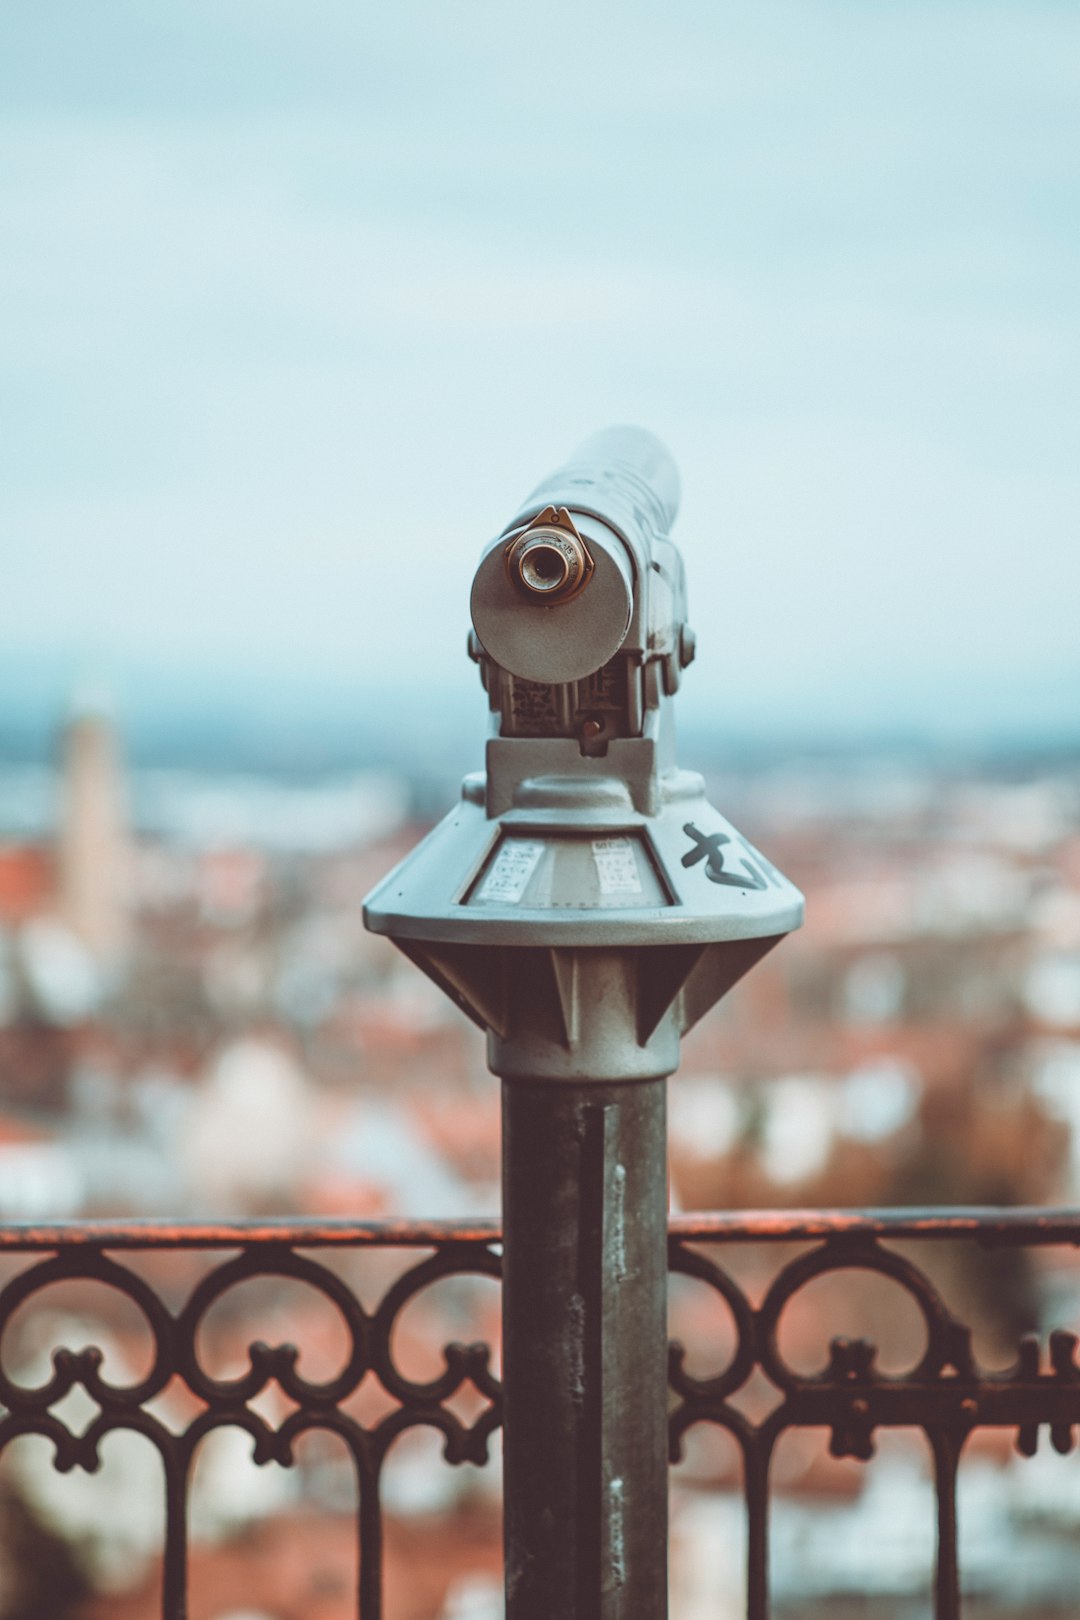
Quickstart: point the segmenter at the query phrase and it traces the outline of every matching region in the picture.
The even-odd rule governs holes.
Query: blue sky
[[[434,707],[483,709],[463,649],[474,558],[528,488],[585,434],[611,421],[639,421],[667,439],[683,472],[682,540],[701,654],[686,689],[687,710],[723,730],[1080,729],[1080,15],[1072,3],[671,3],[277,3],[273,0],[54,0],[5,8],[0,24],[0,553],[0,710],[90,672],[112,681],[121,701],[273,703],[280,692],[386,705],[401,690],[429,691]]]

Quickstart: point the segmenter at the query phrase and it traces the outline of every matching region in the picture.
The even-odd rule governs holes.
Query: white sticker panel
[[[515,905],[520,902],[544,851],[544,842],[506,838],[500,846],[494,861],[475,898],[480,902]]]
[[[641,895],[642,887],[632,842],[628,837],[612,837],[592,841],[592,851],[602,895],[631,894]]]

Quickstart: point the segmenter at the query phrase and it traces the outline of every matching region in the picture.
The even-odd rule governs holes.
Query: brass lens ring
[[[550,520],[557,515],[550,509],[529,527],[510,540],[505,552],[506,572],[512,584],[528,597],[551,604],[568,600],[579,593],[591,576],[594,565],[582,539],[574,527],[568,514],[558,513],[558,523]]]

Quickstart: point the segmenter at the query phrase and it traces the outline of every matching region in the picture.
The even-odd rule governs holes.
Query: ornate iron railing
[[[104,1377],[100,1349],[55,1347],[52,1376],[36,1388],[22,1385],[0,1359],[0,1449],[27,1432],[51,1439],[56,1469],[96,1469],[102,1438],[116,1429],[135,1430],[157,1447],[164,1470],[165,1522],[162,1616],[180,1620],[187,1614],[187,1498],[196,1447],[208,1431],[230,1425],[251,1434],[255,1462],[290,1464],[296,1439],[310,1429],[331,1430],[347,1447],[358,1485],[359,1617],[382,1617],[380,1472],[392,1441],[407,1428],[426,1425],[442,1433],[447,1463],[486,1462],[490,1437],[501,1421],[499,1388],[488,1344],[446,1344],[441,1373],[425,1383],[407,1376],[395,1359],[394,1329],[405,1306],[441,1278],[499,1275],[498,1224],[305,1222],[231,1224],[94,1223],[0,1228],[0,1255],[28,1257],[0,1292],[0,1339],[18,1309],[56,1282],[79,1278],[125,1294],[143,1315],[153,1342],[152,1365],[138,1381],[118,1386]],[[670,1226],[670,1270],[713,1289],[731,1316],[727,1364],[704,1378],[689,1375],[682,1345],[671,1344],[670,1433],[674,1461],[691,1426],[711,1423],[729,1432],[741,1452],[747,1517],[747,1613],[754,1620],[768,1616],[769,1470],[778,1439],[789,1429],[827,1429],[833,1455],[867,1459],[878,1428],[910,1428],[924,1432],[933,1457],[938,1532],[934,1596],[937,1620],[959,1615],[956,1494],[958,1462],[967,1437],[980,1426],[1012,1430],[1020,1453],[1032,1455],[1044,1424],[1057,1451],[1070,1450],[1080,1418],[1080,1378],[1074,1333],[1052,1332],[1045,1356],[1036,1337],[1022,1335],[1008,1371],[988,1371],[975,1360],[971,1329],[953,1313],[925,1268],[912,1259],[909,1248],[950,1239],[991,1249],[1080,1244],[1080,1211],[973,1210],[740,1213],[676,1217]],[[295,1279],[318,1290],[340,1314],[350,1342],[344,1367],[322,1383],[301,1376],[296,1346],[251,1343],[242,1376],[213,1377],[200,1360],[199,1333],[206,1314],[237,1285],[256,1277]],[[825,1274],[853,1269],[882,1275],[905,1291],[922,1317],[927,1342],[915,1365],[898,1375],[881,1372],[874,1342],[834,1338],[822,1348],[824,1368],[808,1376],[783,1357],[779,1332],[786,1308],[805,1286]],[[395,1248],[431,1251],[399,1273],[372,1310],[314,1250]],[[172,1308],[127,1255],[164,1250],[233,1251],[198,1278],[185,1299]],[[780,1261],[755,1304],[720,1256],[731,1245],[783,1244]],[[177,1380],[200,1410],[182,1433],[166,1425],[150,1407]],[[74,1387],[81,1385],[99,1409],[89,1428],[75,1433],[56,1409]],[[391,1406],[367,1424],[349,1406],[362,1381],[373,1373]],[[764,1374],[776,1395],[771,1411],[756,1421],[739,1398],[755,1374]],[[252,1404],[274,1381],[295,1408],[276,1429]],[[476,1415],[464,1419],[452,1402],[471,1384]]]

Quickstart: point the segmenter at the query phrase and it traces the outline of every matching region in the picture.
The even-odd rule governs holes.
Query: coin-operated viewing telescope
[[[695,642],[687,623],[683,560],[668,535],[678,503],[678,473],[662,444],[643,430],[619,427],[588,439],[564,467],[545,481],[483,554],[473,582],[471,651],[491,704],[485,774],[466,777],[459,805],[367,899],[367,926],[390,936],[489,1032],[491,1065],[499,1075],[623,1080],[675,1069],[680,1035],[802,916],[802,896],[706,800],[701,776],[675,768],[672,705]],[[580,1019],[581,996],[592,993],[604,999],[587,1021]]]
[[[465,778],[460,803],[367,898],[366,926],[389,936],[487,1032],[489,1065],[504,1080],[504,1347],[508,1620],[632,1620],[662,1616],[666,1605],[665,1281],[666,1173],[664,1079],[677,1067],[679,1038],[802,917],[802,895],[707,801],[701,776],[676,767],[671,706],[693,652],[682,558],[669,536],[678,505],[678,475],[666,449],[643,429],[612,428],[588,440],[538,488],[482,555],[472,584],[470,654],[478,662],[490,709],[485,772]],[[595,1493],[587,1484],[589,1448],[597,1449]]]

